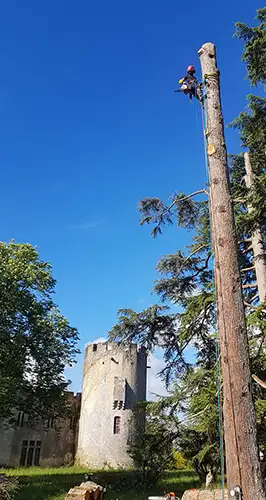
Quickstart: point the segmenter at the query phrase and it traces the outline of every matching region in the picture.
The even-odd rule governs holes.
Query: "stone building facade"
[[[137,401],[144,401],[146,397],[146,379],[147,357],[144,349],[138,349],[137,345],[133,344],[127,347],[122,347],[115,343],[87,344],[85,354],[82,395],[69,392],[68,397],[75,410],[75,418],[58,420],[50,419],[46,421],[39,420],[30,424],[26,415],[22,412],[17,413],[17,424],[13,427],[0,427],[0,466],[14,467],[25,466],[54,466],[69,465],[75,461],[90,468],[115,467],[127,467],[132,465],[128,452],[128,446],[144,426],[144,417],[135,417],[134,411]]]
[[[74,406],[76,418],[74,417],[56,421],[50,418],[45,421],[41,420],[29,423],[27,415],[22,412],[17,412],[16,424],[12,427],[7,428],[6,426],[0,427],[0,466],[10,467],[29,466],[51,466],[70,465],[74,460],[76,452],[78,429],[78,419],[80,410],[81,398],[81,394],[73,395],[75,394],[69,391],[68,396],[69,402]]]
[[[99,344],[90,344],[86,346],[84,366],[81,411],[76,461],[80,464],[98,469],[104,467],[125,468],[133,464],[128,454],[128,445],[136,438],[144,423],[143,419],[137,418],[134,412],[137,402],[146,400],[146,381],[147,357],[145,349],[138,349],[137,345],[121,346],[115,343],[106,342]]]

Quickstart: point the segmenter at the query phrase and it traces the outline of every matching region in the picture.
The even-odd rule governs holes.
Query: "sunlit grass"
[[[84,473],[89,470],[75,466],[68,468],[41,468],[37,467],[31,468],[6,469],[0,471],[6,474],[18,477],[20,485],[20,490],[17,496],[17,500],[64,500],[67,492],[70,488],[81,483],[84,479]],[[106,500],[118,498],[120,500],[147,500],[149,495],[163,495],[165,490],[175,491],[177,495],[181,496],[185,490],[199,485],[196,477],[194,473],[190,471],[176,471],[167,473],[162,482],[151,490],[147,492],[133,490],[131,486],[133,477],[133,471],[97,471],[96,473],[101,485],[107,486]]]

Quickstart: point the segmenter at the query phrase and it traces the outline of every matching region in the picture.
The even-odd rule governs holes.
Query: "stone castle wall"
[[[25,465],[56,466],[67,464],[71,464],[75,458],[77,444],[78,422],[68,418],[56,421],[44,422],[41,419],[37,421],[29,423],[27,416],[21,413],[17,415],[17,425],[7,428],[4,424],[0,429],[0,466],[13,467],[17,467],[21,465],[22,451],[24,447],[25,461]],[[68,396],[70,403],[76,407],[76,413],[78,418],[81,400],[81,394],[75,395],[69,391]],[[37,447],[41,451],[35,451]],[[27,460],[33,462],[27,464]]]
[[[128,454],[128,446],[136,436],[140,422],[134,418],[134,411],[137,401],[142,401],[146,399],[146,373],[147,357],[144,349],[139,350],[135,344],[125,347],[120,346],[115,343],[90,344],[86,345],[84,367],[81,412],[77,453],[76,459],[79,464],[93,468],[112,467],[128,467],[133,464]]]
[[[128,446],[137,436],[144,426],[144,415],[139,414],[137,418],[134,411],[138,401],[146,401],[146,380],[147,356],[144,349],[138,349],[136,343],[126,347],[120,346],[116,343],[107,343],[91,344],[86,345],[83,378],[83,386],[82,399],[80,394],[68,393],[69,400],[75,409],[76,419],[61,419],[57,421],[51,421],[48,425],[41,420],[30,422],[25,414],[21,412],[17,414],[17,423],[14,427],[0,426],[0,466],[15,467],[22,465],[58,466],[69,465],[75,460],[82,465],[92,468],[112,467],[119,468],[125,468],[133,465],[128,453]]]

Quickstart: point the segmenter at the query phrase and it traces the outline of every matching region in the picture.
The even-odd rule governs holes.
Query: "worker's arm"
[[[181,78],[179,81],[179,84],[182,84],[185,80],[185,78]]]

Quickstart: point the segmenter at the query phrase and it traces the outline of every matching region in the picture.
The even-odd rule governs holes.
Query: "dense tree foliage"
[[[17,244],[12,241],[8,244],[0,243],[0,417],[2,421],[12,419],[14,410],[26,411],[30,417],[51,415],[56,416],[62,415],[66,409],[65,392],[68,383],[65,379],[64,374],[65,366],[73,363],[76,353],[77,332],[60,313],[52,299],[55,283],[51,273],[51,267],[48,263],[40,261],[37,251],[30,244]]]
[[[265,84],[266,76],[266,7],[257,11],[257,19],[259,22],[258,26],[254,27],[250,27],[241,22],[236,23],[236,36],[237,36],[244,41],[244,49],[242,58],[246,64],[248,72],[248,77],[252,85],[259,83]]]
[[[173,466],[173,442],[175,438],[175,433],[170,430],[165,424],[163,420],[159,419],[155,416],[150,415],[150,419],[147,419],[145,432],[140,434],[139,438],[129,450],[130,455],[134,461],[137,483],[144,488],[153,487],[155,483],[159,480],[164,472]]]
[[[168,205],[157,198],[148,198],[140,202],[141,224],[153,224],[152,235],[156,236],[162,232],[164,225],[176,222],[179,226],[193,230],[192,244],[184,251],[178,250],[175,254],[164,256],[160,261],[157,268],[159,276],[154,288],[159,299],[158,303],[139,313],[132,310],[119,310],[119,320],[110,333],[112,338],[123,342],[136,341],[151,350],[159,346],[164,349],[166,367],[162,374],[168,385],[177,380],[171,387],[171,395],[155,404],[161,419],[167,418],[168,424],[176,427],[176,439],[186,458],[190,459],[202,480],[209,469],[216,473],[219,461],[218,394],[216,371],[216,341],[215,300],[213,288],[213,268],[208,201],[202,197],[209,193],[203,188],[192,194],[175,193]],[[233,122],[233,126],[239,129],[242,145],[250,150],[252,164],[256,177],[252,190],[248,193],[244,180],[245,172],[243,155],[230,156],[230,178],[239,244],[239,260],[241,265],[244,302],[252,306],[246,308],[247,320],[249,328],[252,371],[265,380],[266,376],[265,326],[266,317],[263,304],[258,307],[254,270],[243,271],[252,267],[253,254],[250,245],[250,234],[258,224],[265,235],[266,211],[265,154],[266,148],[266,100],[250,95],[248,108]],[[245,43],[243,58],[246,62],[251,83],[265,83],[266,78],[265,37],[266,8],[258,12],[259,27],[249,28],[241,23],[237,23],[237,34]],[[262,389],[254,385],[260,445],[265,447],[266,419],[266,399]],[[185,355],[187,346],[193,347],[196,359],[195,364],[188,363]],[[179,305],[181,312],[170,313],[171,304]],[[184,417],[183,423],[178,419],[181,413]],[[252,205],[252,211],[247,210]]]

